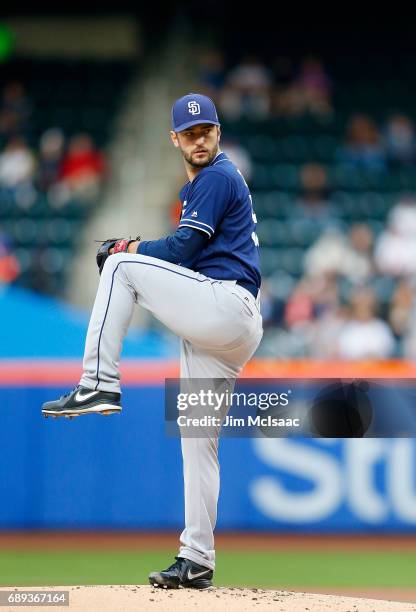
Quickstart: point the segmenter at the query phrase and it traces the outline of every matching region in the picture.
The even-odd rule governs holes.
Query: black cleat
[[[207,589],[212,586],[213,570],[205,567],[185,558],[175,557],[176,561],[168,568],[160,572],[152,572],[149,576],[149,582],[152,586],[166,588],[164,589],[172,588],[176,589],[181,587],[184,588]]]
[[[42,414],[46,417],[51,416],[56,418],[62,416],[70,418],[84,414],[97,413],[107,415],[114,413],[118,413],[122,410],[120,402],[121,394],[112,392],[96,391],[81,386],[77,386],[71,391],[57,400],[44,403],[42,407]]]

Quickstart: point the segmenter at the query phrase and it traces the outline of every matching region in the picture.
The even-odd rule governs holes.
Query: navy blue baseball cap
[[[175,101],[172,110],[172,130],[176,132],[182,131],[192,126],[205,123],[209,124],[220,125],[214,103],[209,97],[199,94],[190,93]]]

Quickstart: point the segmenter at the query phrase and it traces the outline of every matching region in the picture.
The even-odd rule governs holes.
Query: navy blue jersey
[[[224,153],[219,153],[210,165],[202,169],[192,182],[188,182],[179,193],[183,207],[179,227],[191,227],[203,232],[209,239],[203,246],[198,258],[192,261],[192,269],[212,278],[223,280],[237,280],[252,283],[259,289],[261,281],[258,240],[256,233],[256,217],[253,209],[250,191],[241,173]],[[183,260],[182,265],[187,267],[187,262]]]

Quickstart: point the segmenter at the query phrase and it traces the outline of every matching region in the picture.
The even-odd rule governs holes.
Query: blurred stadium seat
[[[60,128],[66,141],[76,134],[87,133],[99,148],[105,147],[112,134],[113,122],[117,110],[123,103],[125,92],[133,70],[133,64],[127,60],[103,61],[81,60],[15,60],[2,65],[2,80],[3,86],[17,81],[23,85],[30,109],[30,116],[17,133],[23,137],[37,158],[41,135],[51,128]],[[0,188],[0,228],[13,239],[14,245],[22,265],[22,272],[17,280],[18,284],[37,290],[60,294],[64,286],[66,267],[70,260],[69,254],[82,230],[84,219],[94,211],[96,200],[84,202],[77,196],[55,201],[53,192],[45,193],[36,186],[36,173],[30,185],[29,199],[4,187]],[[15,132],[1,133],[0,144],[5,146]],[[39,246],[47,250],[40,259],[35,255]],[[48,282],[38,282],[41,277],[48,277]],[[35,266],[39,266],[38,274],[33,272]]]

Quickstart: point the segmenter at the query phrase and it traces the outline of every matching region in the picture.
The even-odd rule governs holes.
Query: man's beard
[[[183,150],[182,152],[183,156],[185,159],[192,167],[197,168],[205,167],[209,165],[213,160],[216,156],[218,152],[218,147],[216,147],[212,152],[208,154],[208,158],[204,161],[198,162],[199,161],[196,162],[192,160],[192,155],[187,155]]]

